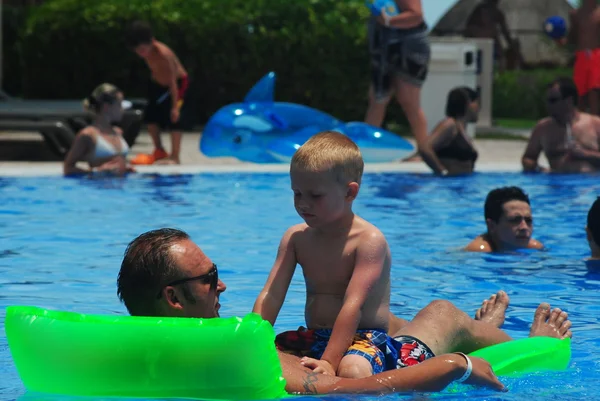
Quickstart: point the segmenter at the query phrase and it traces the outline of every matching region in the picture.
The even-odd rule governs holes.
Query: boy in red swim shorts
[[[600,115],[600,6],[597,5],[597,0],[582,0],[581,5],[578,9],[571,11],[569,16],[570,26],[568,36],[559,40],[558,43],[562,45],[570,44],[575,46],[575,62],[573,74],[573,79],[577,87],[582,103],[582,112],[589,108],[589,114]]]
[[[169,47],[155,39],[148,24],[137,20],[131,26],[126,35],[127,45],[141,57],[145,60],[151,72],[148,94],[148,103],[144,112],[144,122],[146,123],[155,148],[151,155],[140,154],[130,162],[133,164],[152,164],[156,162],[163,164],[179,164],[182,132],[193,128],[193,111],[190,106],[189,97],[189,81],[187,72],[175,54]],[[171,129],[171,155],[167,153],[162,145],[160,134],[160,130]]]

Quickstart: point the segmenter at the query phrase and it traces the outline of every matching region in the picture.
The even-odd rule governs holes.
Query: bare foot
[[[154,164],[159,165],[178,165],[180,164],[179,160],[178,160],[168,157],[169,158],[164,158],[156,161]]]
[[[505,318],[505,313],[509,303],[509,297],[507,293],[501,290],[496,294],[490,296],[489,300],[484,300],[481,307],[476,311],[475,320],[478,320],[489,323],[499,328],[503,325]]]
[[[543,336],[563,339],[572,337],[572,333],[570,329],[572,324],[568,319],[568,314],[560,309],[559,308],[555,308],[551,311],[550,305],[546,303],[541,303],[535,311],[533,323],[530,332],[530,337]]]

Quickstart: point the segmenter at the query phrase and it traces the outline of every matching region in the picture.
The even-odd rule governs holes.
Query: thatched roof
[[[543,23],[547,17],[556,15],[561,16],[568,21],[569,11],[574,9],[567,0],[501,0],[498,7],[504,12],[511,35],[520,39],[522,54],[527,62],[536,63],[547,61],[565,63],[568,57],[564,50],[560,49],[546,37],[542,29]],[[451,36],[462,35],[469,15],[482,0],[459,0],[438,22],[432,29],[432,36]]]

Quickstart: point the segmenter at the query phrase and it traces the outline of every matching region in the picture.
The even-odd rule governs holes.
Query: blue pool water
[[[599,353],[600,273],[589,272],[582,260],[589,255],[584,230],[587,210],[599,193],[598,176],[536,176],[516,174],[477,174],[471,177],[440,179],[430,175],[391,174],[366,174],[354,211],[378,226],[387,237],[393,254],[392,309],[396,314],[409,318],[434,299],[448,299],[472,315],[483,299],[503,288],[511,297],[505,328],[515,339],[527,336],[534,308],[542,301],[567,310],[574,324],[573,357],[567,372],[538,374],[505,381],[511,391],[505,394],[468,389],[466,397],[473,399],[542,400],[553,397],[565,400],[594,399],[600,392]],[[125,314],[125,309],[116,298],[115,281],[126,244],[141,232],[166,225],[185,229],[217,264],[228,289],[221,297],[221,316],[246,315],[263,285],[274,259],[280,237],[287,227],[300,221],[293,208],[293,200],[287,174],[225,173],[169,176],[143,175],[121,179],[0,178],[0,400],[27,398],[9,352],[4,329],[4,314],[7,305],[24,304],[89,313]],[[534,237],[546,244],[547,250],[509,255],[468,254],[458,249],[484,230],[483,202],[489,190],[504,185],[521,185],[531,196],[535,222]],[[298,270],[276,325],[277,332],[303,325],[304,286]],[[461,399],[466,395],[442,394],[441,399]],[[354,396],[361,401],[371,397]]]

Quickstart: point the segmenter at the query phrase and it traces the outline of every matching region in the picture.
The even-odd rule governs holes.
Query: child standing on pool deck
[[[151,155],[140,154],[130,162],[133,164],[152,164],[158,161],[164,164],[179,164],[182,132],[193,128],[193,111],[190,106],[189,97],[189,80],[187,72],[176,55],[169,47],[155,39],[148,24],[141,21],[136,21],[131,26],[126,35],[127,45],[143,58],[151,71],[152,77],[149,84],[148,102],[144,114],[144,121],[147,125],[155,149]],[[160,129],[171,129],[171,154],[169,155],[163,148],[160,136]]]
[[[390,345],[392,340],[387,336],[389,314],[391,253],[384,235],[373,225],[353,213],[352,204],[359,192],[364,165],[360,151],[354,142],[341,133],[325,131],[314,136],[295,152],[291,162],[290,175],[296,211],[306,222],[291,227],[283,235],[274,265],[263,289],[256,300],[253,311],[274,324],[284,300],[297,264],[301,265],[305,280],[307,296],[305,310],[306,328],[280,334],[275,340],[279,350],[303,356],[302,363],[317,372],[346,377],[359,378],[395,368],[397,363],[397,350]]]

